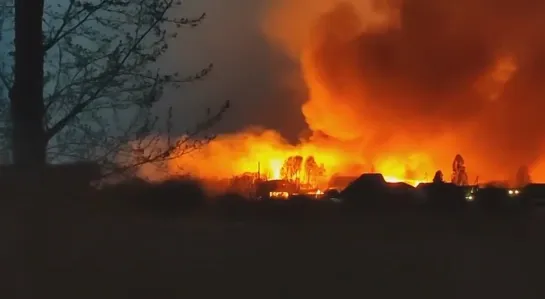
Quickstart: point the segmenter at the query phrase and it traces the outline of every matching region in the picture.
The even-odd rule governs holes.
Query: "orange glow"
[[[282,179],[281,170],[285,160],[291,156],[299,155],[305,158],[313,155],[318,165],[324,164],[325,175],[319,178],[317,183],[325,188],[332,175],[336,174],[358,176],[365,172],[382,172],[388,182],[399,182],[403,181],[415,185],[419,182],[428,180],[427,175],[432,175],[436,166],[425,153],[409,152],[390,153],[367,155],[360,150],[358,142],[345,142],[317,137],[302,141],[297,145],[290,145],[275,131],[254,129],[230,135],[222,135],[211,142],[201,150],[169,162],[169,173],[187,172],[204,179],[225,179],[246,173],[257,173],[259,168],[261,178],[274,179]],[[150,168],[142,168],[143,175],[154,177],[160,174],[151,172]],[[299,176],[302,183],[307,181],[304,169]]]
[[[276,180],[281,179],[281,169],[283,165],[283,161],[282,158],[274,158],[268,159],[266,158],[264,162],[265,162],[265,169],[264,167],[265,172],[264,175],[266,175],[269,179]]]
[[[270,192],[269,195],[272,198],[284,199],[288,199],[290,195],[288,192]]]
[[[532,171],[532,179],[545,179],[545,159],[539,157],[543,151],[543,122],[539,122],[544,106],[543,74],[539,66],[544,57],[537,55],[536,35],[519,32],[538,27],[543,16],[499,18],[492,11],[503,13],[511,11],[491,0],[482,5],[473,0],[464,0],[460,2],[431,0],[415,1],[394,0],[390,1],[352,0],[345,1],[325,0],[308,1],[304,0],[280,0],[271,2],[263,21],[263,32],[270,41],[295,61],[309,96],[300,108],[312,134],[291,145],[273,130],[254,128],[231,134],[221,135],[201,150],[168,163],[170,173],[184,171],[204,179],[226,179],[246,173],[260,173],[261,178],[282,179],[282,168],[286,160],[291,156],[314,157],[318,165],[324,165],[325,174],[319,178],[318,184],[325,184],[333,174],[356,176],[366,172],[380,172],[390,182],[404,182],[414,185],[431,180],[438,169],[443,171],[445,180],[449,180],[454,156],[459,153],[465,158],[470,184],[478,177],[480,181],[505,180],[513,176],[520,166],[527,165]],[[528,12],[545,10],[545,5],[533,8],[527,4]],[[296,177],[302,182],[310,179],[302,172]],[[152,176],[149,169],[141,168],[142,172]],[[498,26],[493,24],[500,20],[507,23]]]

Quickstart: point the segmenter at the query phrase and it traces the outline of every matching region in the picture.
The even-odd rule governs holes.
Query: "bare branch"
[[[44,101],[46,114],[43,121],[47,136],[49,158],[56,161],[77,160],[95,161],[113,172],[132,170],[143,164],[165,162],[198,149],[215,136],[202,136],[217,122],[228,107],[228,102],[215,114],[209,114],[181,137],[172,136],[172,113],[170,109],[165,131],[151,114],[152,108],[160,99],[166,88],[176,88],[183,84],[204,79],[212,71],[212,64],[192,75],[188,76],[163,72],[155,64],[168,49],[168,42],[176,37],[176,31],[181,27],[195,27],[205,19],[205,14],[192,18],[172,18],[168,11],[181,2],[174,0],[70,0],[64,4],[47,7],[44,13]],[[0,83],[9,90],[11,86],[9,71],[0,69]],[[142,149],[146,155],[137,154]]]
[[[47,130],[46,135],[46,139],[48,140],[55,135],[61,130],[77,115],[86,107],[94,101],[105,87],[112,76],[104,76],[103,80],[100,85],[100,86],[88,100],[81,102],[74,107],[71,112],[62,119],[56,124],[52,127]],[[121,68],[132,53],[136,48],[163,18],[168,8],[164,10],[156,20],[139,38],[133,45],[131,49],[127,52],[118,64],[113,71],[117,71],[121,69]]]
[[[79,11],[73,16],[69,15],[72,11],[75,1],[71,0],[69,6],[65,12],[63,19],[63,22],[60,27],[51,39],[45,43],[44,48],[45,53],[54,46],[57,42],[71,34],[84,23],[89,20],[92,15],[103,7],[107,2],[107,0],[103,1],[97,5],[92,5],[89,3],[84,3]],[[84,12],[88,12],[77,24],[66,30],[63,30],[67,27],[70,20],[75,19]]]

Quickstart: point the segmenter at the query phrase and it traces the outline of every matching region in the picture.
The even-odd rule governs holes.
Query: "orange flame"
[[[538,138],[525,115],[540,110],[528,104],[516,114],[518,126],[509,124],[513,107],[518,107],[519,88],[526,88],[524,84],[507,85],[516,80],[524,62],[517,58],[527,54],[518,47],[500,47],[496,44],[483,44],[492,33],[502,44],[508,41],[496,30],[486,34],[487,23],[500,18],[485,18],[481,28],[465,21],[469,19],[478,24],[480,15],[451,5],[451,1],[345,1],[345,5],[338,5],[339,0],[317,0],[311,3],[301,0],[279,0],[270,5],[263,27],[265,34],[299,64],[308,92],[308,100],[300,107],[312,134],[295,145],[288,143],[275,131],[252,128],[235,134],[222,135],[199,151],[171,162],[168,169],[173,173],[182,170],[206,179],[220,179],[257,171],[259,165],[261,174],[271,179],[280,179],[283,162],[292,155],[313,156],[318,164],[324,164],[327,177],[337,174],[357,176],[364,172],[381,172],[389,182],[407,182],[414,185],[431,179],[436,170],[443,170],[447,180],[453,157],[459,153],[464,156],[471,182],[477,176],[488,180],[505,179],[505,175],[515,172],[520,163],[536,162],[537,142],[519,147],[516,142]],[[545,177],[545,161],[536,164]],[[464,0],[465,5],[472,5],[476,1]],[[519,37],[534,40],[531,34]],[[471,34],[459,34],[468,29]],[[509,139],[504,138],[503,133],[509,133]],[[492,6],[483,5],[487,12]],[[429,10],[419,6],[423,2]]]
[[[270,179],[281,179],[281,168],[288,157],[298,155],[305,157],[313,156],[318,164],[323,164],[326,171],[323,181],[327,181],[334,174],[359,176],[364,172],[373,171],[383,173],[386,179],[391,182],[399,182],[404,181],[415,185],[431,176],[435,170],[435,165],[428,155],[416,152],[375,154],[372,158],[359,150],[357,143],[344,142],[317,137],[302,141],[297,145],[290,145],[276,132],[269,130],[261,130],[253,128],[244,132],[228,135],[222,135],[212,141],[202,149],[169,162],[169,173],[174,174],[178,172],[189,173],[203,179],[224,179],[250,172],[255,173],[259,169],[261,176]],[[157,177],[160,173],[153,173],[151,168],[142,168],[141,173],[148,177]]]

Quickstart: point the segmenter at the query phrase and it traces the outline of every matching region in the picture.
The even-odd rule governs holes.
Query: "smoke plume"
[[[515,172],[520,165],[533,165],[539,160],[544,138],[545,122],[541,115],[545,108],[545,39],[542,29],[545,24],[545,2],[528,0],[389,0],[345,1],[323,0],[310,2],[302,0],[281,0],[271,3],[263,27],[268,37],[288,55],[299,62],[309,91],[309,100],[301,107],[307,123],[313,131],[320,131],[341,141],[359,140],[362,151],[369,153],[408,151],[418,149],[428,152],[442,167],[447,165],[456,153],[461,153],[474,171],[491,178],[504,177]]]
[[[267,37],[261,32],[261,24],[266,12],[266,2],[261,0],[190,0],[183,3],[176,12],[172,12],[174,16],[194,17],[206,12],[206,18],[199,26],[190,29],[186,28],[179,30],[177,39],[173,41],[162,63],[161,68],[189,76],[212,63],[215,69],[202,81],[188,84],[177,90],[169,90],[164,103],[173,106],[176,117],[174,124],[182,135],[185,128],[193,126],[205,116],[206,108],[217,109],[228,99],[231,103],[231,107],[218,126],[214,128],[216,133],[229,133],[243,130],[249,126],[260,126],[277,130],[291,142],[297,141],[299,133],[305,126],[300,107],[305,99],[304,83],[299,75],[298,62],[288,57],[279,48],[271,47]]]
[[[521,165],[528,165],[534,181],[545,179],[545,160],[541,153],[544,148],[545,72],[545,36],[541,33],[545,20],[545,2],[529,0],[313,0],[205,0],[188,2],[181,14],[208,12],[208,18],[203,25],[194,30],[184,32],[182,39],[172,46],[167,66],[190,71],[214,62],[215,70],[206,80],[169,95],[180,127],[192,124],[199,115],[196,111],[230,100],[233,105],[218,128],[219,138],[202,150],[170,165],[172,169],[182,168],[203,177],[226,177],[257,169],[274,171],[291,155],[311,155],[324,164],[329,176],[336,172],[356,175],[373,168],[394,179],[411,179],[418,182],[429,178],[438,168],[449,174],[453,157],[460,153],[465,159],[471,181],[478,175],[483,181],[512,178]]]

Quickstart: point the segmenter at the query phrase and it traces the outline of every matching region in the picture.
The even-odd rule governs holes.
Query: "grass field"
[[[118,209],[107,209],[88,204],[67,206],[48,206],[36,212],[31,226],[8,205],[3,207],[0,221],[4,241],[0,253],[6,258],[2,268],[2,281],[7,295],[1,298],[13,298],[15,290],[29,292],[28,283],[39,282],[31,298],[205,298],[239,297],[248,298],[467,298],[545,298],[545,213],[538,209],[526,213],[484,214],[455,214],[428,211],[396,212],[359,212],[347,219],[336,211],[325,212],[318,217],[274,217],[260,218],[252,217],[222,218],[206,209],[180,217],[165,217],[137,212],[123,213]],[[26,227],[32,228],[28,236],[42,236],[31,241],[20,232]],[[30,249],[21,247],[25,243]]]

